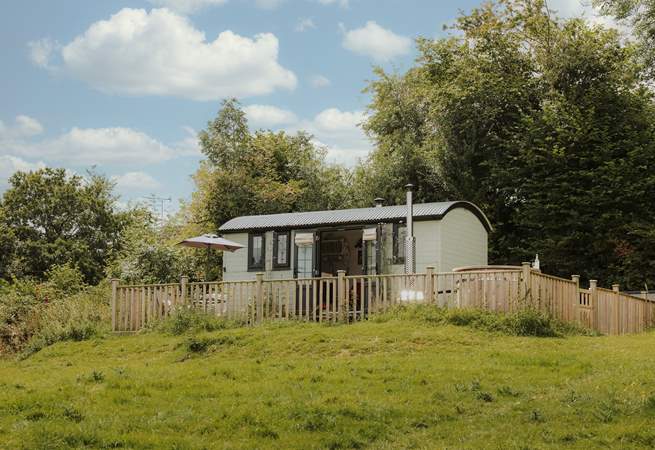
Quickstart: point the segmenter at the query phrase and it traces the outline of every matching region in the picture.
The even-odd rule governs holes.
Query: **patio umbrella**
[[[212,248],[217,250],[233,252],[244,247],[244,245],[225,239],[213,234],[204,234],[204,235],[186,239],[177,244],[179,245],[196,248],[206,248],[207,254],[207,266],[205,269],[205,280],[207,280],[208,273],[209,257],[210,251]]]

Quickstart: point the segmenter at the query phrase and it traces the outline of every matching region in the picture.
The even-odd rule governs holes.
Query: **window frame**
[[[288,229],[287,231],[277,231],[273,233],[273,270],[289,270],[291,267],[291,233]],[[278,237],[282,235],[286,235],[286,251],[287,259],[286,263],[279,263],[278,258],[279,242]]]
[[[248,258],[247,265],[248,271],[264,271],[266,266],[266,232],[252,232],[248,234]],[[261,237],[261,263],[257,264],[253,264],[252,260],[253,258],[253,243],[255,237]]]
[[[405,223],[393,223],[393,231],[392,254],[392,260],[394,265],[401,264],[405,264],[405,256],[398,256],[400,245],[404,246],[404,242],[401,242],[399,234],[399,229],[404,227],[407,231],[407,227]],[[406,236],[406,230],[405,233]]]

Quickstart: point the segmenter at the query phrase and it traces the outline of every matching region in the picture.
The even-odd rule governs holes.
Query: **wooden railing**
[[[570,280],[547,275],[530,269],[528,264],[520,268],[504,268],[438,273],[429,267],[425,273],[413,274],[366,275],[347,276],[342,271],[335,277],[295,279],[265,280],[263,274],[257,274],[255,280],[239,281],[189,283],[185,276],[176,284],[142,285],[119,285],[118,280],[112,280],[112,327],[114,331],[136,331],[180,308],[191,308],[215,315],[252,324],[268,320],[300,320],[320,322],[349,322],[367,319],[372,314],[383,312],[399,304],[414,303],[427,303],[449,308],[478,308],[500,312],[512,312],[529,307],[544,311],[563,321],[576,322],[605,334],[620,334],[640,332],[655,325],[655,302],[621,293],[616,285],[613,290],[598,288],[595,281],[591,280],[589,289],[581,289],[577,275]]]

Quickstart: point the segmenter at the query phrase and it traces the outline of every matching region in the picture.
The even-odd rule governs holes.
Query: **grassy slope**
[[[173,337],[154,333],[75,343],[58,343],[23,361],[0,360],[0,448],[269,448],[346,448],[368,446],[375,448],[528,448],[559,447],[582,448],[605,446],[628,448],[655,445],[655,333],[623,337],[522,338],[502,336],[451,326],[432,326],[408,320],[329,327],[313,324],[266,325],[252,329],[236,329],[200,335],[216,341],[206,352],[188,353],[189,337]]]

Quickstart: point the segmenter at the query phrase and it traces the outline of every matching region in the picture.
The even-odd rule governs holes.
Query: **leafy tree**
[[[209,123],[207,129],[199,134],[203,153],[207,156],[209,162],[202,164],[195,178],[199,188],[192,202],[194,221],[209,224],[215,229],[231,218],[241,215],[338,208],[348,204],[351,200],[349,193],[349,172],[341,167],[327,164],[325,160],[326,150],[315,145],[310,135],[301,132],[294,135],[285,133],[259,130],[254,132],[249,131],[247,120],[237,100],[232,99],[224,101],[217,118]]]
[[[418,63],[406,73],[391,75],[378,70],[378,78],[368,86],[373,95],[370,120],[365,127],[378,144],[368,161],[356,170],[356,187],[372,186],[392,199],[401,198],[403,180],[418,185],[417,198],[422,201],[464,199],[477,203],[490,217],[495,229],[491,236],[491,262],[518,263],[539,253],[547,271],[565,276],[581,271],[583,276],[622,283],[639,290],[645,281],[655,284],[652,253],[655,216],[655,151],[652,139],[655,121],[652,93],[643,85],[643,73],[632,45],[623,44],[615,31],[589,25],[580,19],[558,20],[546,9],[543,0],[508,0],[486,4],[457,19],[455,36],[439,40],[418,39]]]
[[[0,240],[0,245],[10,246],[3,276],[28,277],[43,279],[47,271],[57,265],[71,264],[79,268],[87,283],[95,284],[103,277],[106,264],[119,248],[120,234],[128,220],[127,214],[115,211],[115,200],[112,194],[112,184],[104,177],[91,173],[87,179],[74,175],[67,175],[64,169],[47,168],[33,172],[18,172],[10,178],[10,187],[3,196],[0,218],[0,230],[7,230],[10,242]]]
[[[132,283],[163,283],[178,282],[182,275],[190,276],[192,280],[199,279],[206,262],[204,252],[197,252],[193,249],[188,249],[176,246],[183,238],[176,236],[177,220],[172,219],[174,223],[166,223],[163,228],[158,227],[157,221],[151,212],[144,208],[137,208],[132,209],[132,219],[122,235],[121,240],[121,249],[116,258],[112,261],[107,270],[108,277]]]
[[[655,0],[594,0],[593,4],[601,9],[601,11],[607,15],[613,16],[621,22],[630,26],[633,34],[638,39],[639,45],[639,51],[638,55],[647,67],[648,74],[651,78],[655,73]]]

